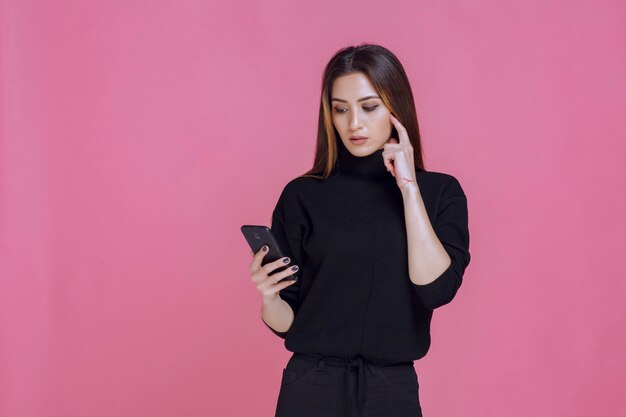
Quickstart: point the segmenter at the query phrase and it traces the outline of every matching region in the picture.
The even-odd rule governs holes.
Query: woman
[[[456,294],[470,260],[467,203],[463,188],[453,175],[424,170],[419,130],[412,92],[403,67],[393,53],[379,45],[363,44],[339,50],[326,66],[323,78],[316,153],[313,168],[284,187],[272,215],[271,229],[287,257],[262,266],[265,247],[257,252],[250,267],[252,279],[263,296],[262,321],[278,336],[285,339],[285,348],[294,353],[284,369],[275,417],[332,416],[421,416],[417,377],[413,364],[427,353],[430,345],[430,326],[433,310],[450,302]],[[287,262],[296,268],[270,274]]]

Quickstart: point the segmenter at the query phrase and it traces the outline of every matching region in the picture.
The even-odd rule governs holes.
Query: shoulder
[[[293,178],[287,182],[285,188],[289,188],[295,191],[297,191],[308,186],[310,184],[312,184],[318,181],[315,177],[307,176],[302,175],[297,177]]]
[[[294,207],[299,206],[302,201],[303,196],[307,195],[307,191],[318,180],[312,177],[298,176],[287,181],[280,192],[277,203],[277,206],[293,208]]]
[[[307,195],[306,190],[311,182],[311,179],[304,177],[297,177],[291,179],[284,185],[274,208],[273,216],[277,216],[281,221],[287,236],[297,238],[303,235],[307,220],[306,215],[306,210],[303,196]]]
[[[293,178],[286,183],[283,189],[281,194],[288,198],[295,198],[302,195],[305,193],[321,181],[324,181],[317,178],[310,176],[303,176],[305,175]]]
[[[459,180],[452,174],[435,171],[420,171],[416,173],[418,185],[423,192],[434,194],[444,197],[448,196],[461,195],[466,196]]]

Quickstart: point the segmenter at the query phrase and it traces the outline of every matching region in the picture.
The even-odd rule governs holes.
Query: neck
[[[383,148],[379,149],[368,155],[359,157],[354,155],[346,148],[341,140],[337,140],[338,155],[336,168],[338,172],[340,172],[371,178],[383,178],[387,176],[391,177],[391,176],[383,162],[382,154],[384,150]]]

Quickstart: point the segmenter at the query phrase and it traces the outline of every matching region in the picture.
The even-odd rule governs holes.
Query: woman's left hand
[[[414,159],[414,151],[405,128],[391,113],[390,118],[398,133],[400,139],[394,138],[390,138],[388,142],[383,145],[384,150],[383,154],[384,163],[387,168],[396,179],[396,181],[401,190],[405,190],[410,187],[417,187]]]

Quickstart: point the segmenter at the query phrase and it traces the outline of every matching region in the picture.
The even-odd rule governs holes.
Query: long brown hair
[[[355,46],[349,46],[341,49],[330,59],[323,73],[318,123],[317,143],[313,167],[302,176],[314,177],[320,179],[327,179],[336,164],[338,151],[337,146],[339,135],[332,122],[332,113],[331,101],[332,85],[336,78],[352,73],[361,72],[368,78],[386,106],[406,129],[410,141],[414,150],[414,159],[416,171],[424,171],[421,142],[419,129],[413,95],[408,78],[398,58],[389,50],[379,45],[366,43]],[[399,138],[397,131],[392,124],[391,137]]]

